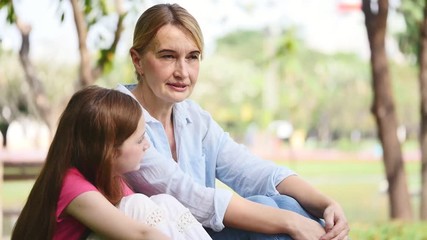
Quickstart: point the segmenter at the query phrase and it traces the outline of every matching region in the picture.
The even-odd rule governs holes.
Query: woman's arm
[[[147,151],[141,163],[140,170],[126,174],[126,180],[132,187],[135,192],[139,192],[149,196],[165,193],[172,195],[190,210],[190,211],[203,226],[211,228],[215,231],[219,231],[224,228],[223,219],[227,206],[231,198],[232,194],[231,190],[209,188],[195,182],[189,174],[184,173],[173,159],[165,157],[158,152],[154,147],[150,147]]]
[[[79,195],[65,208],[65,212],[73,217],[99,235],[111,239],[151,239],[156,240],[158,239],[165,240],[171,239],[155,228],[149,226],[141,222],[138,222],[126,216],[106,199],[101,193],[94,191],[90,191]]]
[[[308,211],[314,215],[325,220],[325,227],[327,234],[322,237],[322,239],[333,239],[338,236],[338,239],[344,239],[344,237],[348,235],[349,227],[344,213],[341,207],[337,202],[326,196],[312,186],[301,178],[297,176],[289,176],[277,185],[277,190],[282,194],[290,196],[294,198]]]
[[[294,240],[305,239],[318,239],[325,234],[325,230],[315,221],[290,211],[264,205],[250,201],[237,195],[233,195],[225,214],[224,220],[225,226],[256,232],[268,234],[289,234]]]

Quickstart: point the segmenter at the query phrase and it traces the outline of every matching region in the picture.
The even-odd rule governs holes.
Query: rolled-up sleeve
[[[126,174],[127,181],[136,192],[140,192],[150,196],[162,193],[166,193],[172,195],[186,207],[188,208],[195,217],[203,226],[211,228],[215,231],[219,231],[224,228],[223,219],[228,205],[231,200],[232,194],[231,190],[209,188],[196,183],[190,176],[184,173],[174,161],[163,156],[157,152],[155,148],[151,147],[147,151],[141,163],[140,170]]]
[[[289,176],[297,174],[286,167],[280,166],[271,161],[263,159],[253,154],[245,145],[235,142],[213,119],[210,124],[210,133],[205,141],[212,145],[212,143],[209,143],[209,138],[216,142],[217,150],[217,159],[216,168],[217,178],[237,192],[239,194],[244,197],[255,195],[265,195],[270,196],[279,194],[276,187],[279,183]]]

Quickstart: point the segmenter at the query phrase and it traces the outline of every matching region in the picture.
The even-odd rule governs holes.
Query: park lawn
[[[317,187],[323,192],[331,196],[341,203],[347,214],[350,222],[365,222],[372,223],[380,221],[386,221],[388,218],[388,198],[386,190],[387,186],[383,165],[381,161],[359,161],[307,161],[295,164],[293,168],[299,174],[308,181]],[[420,171],[421,167],[418,161],[406,162],[405,167],[409,190],[411,194],[414,212],[418,210],[419,194],[417,194],[420,189]]]
[[[280,164],[288,165],[304,178],[323,192],[337,200],[343,207],[349,221],[351,229],[350,235],[351,239],[371,240],[427,240],[427,223],[417,221],[404,223],[400,222],[391,222],[388,218],[388,197],[386,191],[386,185],[383,163],[380,161],[347,160],[349,161],[315,161],[283,162]],[[421,167],[419,161],[411,161],[405,163],[405,168],[413,207],[414,215],[418,217],[419,203],[419,194],[417,194],[420,188],[420,171]]]
[[[22,208],[30,192],[32,186],[34,182],[33,180],[21,180],[19,181],[8,181],[3,183],[2,196],[2,200],[3,208],[6,209],[17,209]]]
[[[388,202],[387,195],[385,191],[385,178],[382,161],[345,160],[335,161],[312,161],[304,160],[291,162],[283,161],[277,161],[278,164],[286,165],[293,169],[301,176],[323,192],[337,200],[343,207],[349,221],[352,230],[350,236],[354,239],[397,239],[427,239],[427,223],[413,222],[415,223],[397,223],[388,221]],[[24,204],[34,181],[8,181],[3,184],[2,202],[5,209],[19,209]],[[420,187],[420,164],[416,161],[410,161],[405,164],[410,192],[414,193],[412,196],[414,215],[418,217],[418,209],[419,195],[415,193]]]
[[[373,224],[359,223],[352,223],[350,236],[352,240],[427,240],[427,222],[411,222],[387,221]]]

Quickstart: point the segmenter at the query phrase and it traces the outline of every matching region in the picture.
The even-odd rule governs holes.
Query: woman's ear
[[[130,51],[130,55],[135,69],[139,75],[143,75],[143,73],[141,65],[141,57],[137,50],[136,50],[133,48],[131,48]]]

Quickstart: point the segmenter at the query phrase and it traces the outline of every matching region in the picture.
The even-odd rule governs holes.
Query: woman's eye
[[[172,59],[175,57],[172,55],[163,55],[162,58],[168,59]]]
[[[199,55],[197,54],[193,54],[189,56],[188,59],[191,60],[199,60]]]

